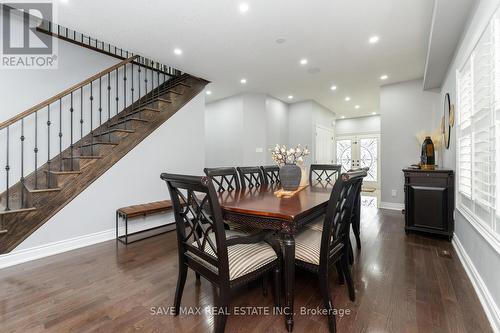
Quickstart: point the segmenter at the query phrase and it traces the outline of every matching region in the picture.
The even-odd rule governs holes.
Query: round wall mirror
[[[444,101],[444,119],[443,123],[444,127],[443,133],[444,137],[444,145],[446,149],[449,149],[450,142],[450,138],[451,126],[450,122],[451,106],[450,97],[449,93],[446,93]]]

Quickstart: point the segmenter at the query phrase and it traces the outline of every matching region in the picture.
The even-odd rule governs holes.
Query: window
[[[500,14],[496,13],[486,28],[465,64],[457,73],[457,164],[457,188],[458,192],[457,201],[457,207],[466,215],[476,222],[498,240],[500,240],[500,189],[499,183],[500,177],[500,23]]]

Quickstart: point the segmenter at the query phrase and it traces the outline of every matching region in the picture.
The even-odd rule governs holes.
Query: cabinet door
[[[437,230],[446,231],[447,229],[447,188],[443,187],[434,187],[413,185],[409,185],[408,188],[409,193],[408,222],[410,227],[428,228]]]

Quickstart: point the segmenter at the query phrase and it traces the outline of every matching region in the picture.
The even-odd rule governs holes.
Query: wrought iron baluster
[[[80,128],[80,135],[81,133],[80,142],[80,148],[82,147],[83,143],[83,122],[84,124],[83,115],[83,109],[84,105],[83,102],[83,87],[81,87],[80,90]]]
[[[119,76],[118,67],[116,70],[116,99],[115,97],[116,103],[116,109],[117,121],[119,121],[118,112],[119,114],[119,81],[118,74]]]
[[[50,149],[50,128],[51,124],[50,115],[50,105],[51,104],[47,105],[47,144],[48,142],[47,151],[47,180],[46,184],[49,189],[51,186],[51,168]]]
[[[152,62],[151,65],[151,96],[150,100],[152,100],[154,97],[154,62]]]
[[[140,108],[141,106],[141,59],[139,59],[138,70],[138,104]],[[140,111],[139,114],[139,118],[142,118],[142,111]]]
[[[131,110],[134,111],[135,102],[134,99],[134,61],[132,61],[131,64]]]
[[[91,143],[90,141],[91,156],[95,155],[94,154],[93,143],[93,100],[94,99],[93,94],[93,83],[91,80],[90,85],[90,133]]]
[[[126,85],[127,87],[126,80],[127,82],[126,71],[126,65],[128,64],[124,64],[123,69],[123,85],[124,83],[123,90],[124,99],[123,104],[124,109],[123,111],[125,119],[126,121],[127,113],[127,90]],[[127,120],[126,122],[125,120],[124,125],[125,130],[127,130]]]
[[[38,119],[38,111],[35,111],[35,146],[34,151],[35,155],[34,162],[35,163],[34,174],[35,181],[34,188],[35,190],[38,189],[38,150],[38,125],[37,127]]]
[[[9,211],[10,209],[9,187],[10,185],[9,180],[10,172],[10,168],[9,161],[10,163],[9,156],[10,158],[9,149],[10,126],[7,126],[6,130],[6,134],[7,138],[6,139],[6,168],[5,166],[6,174],[6,200],[6,204],[5,211]]]
[[[59,100],[60,107],[59,110],[59,135],[58,133],[59,139],[59,170],[61,171],[63,170],[62,157],[62,136],[63,138],[62,129],[62,99]]]
[[[158,63],[157,64],[157,72],[156,70],[157,74],[157,98],[161,97],[160,96],[160,67]]]
[[[111,82],[110,73],[108,73],[107,76],[107,85],[108,83],[107,90],[108,109],[108,119],[107,123],[108,137],[108,141],[111,141],[110,123],[111,121],[111,92],[110,94],[111,88]]]
[[[21,184],[21,198],[20,203],[21,207],[24,207],[24,201],[25,203],[24,197],[25,193],[24,188],[25,183],[24,170],[24,143],[25,139],[24,132],[24,118],[22,118],[21,121],[21,135],[20,139],[21,143],[21,176],[20,180]]]
[[[74,132],[73,125],[74,127],[74,116],[73,97],[73,92],[71,92],[70,97],[71,98],[70,115],[71,120],[70,127],[70,163],[71,171],[74,171],[74,144],[73,140]]]
[[[99,120],[100,136],[101,141],[102,139],[102,101],[102,77],[99,77],[99,110],[98,108],[99,114]]]
[[[145,60],[145,70],[144,68],[145,74],[145,93],[144,104],[147,103],[148,96],[148,65],[149,61],[147,59],[143,59]],[[141,112],[142,114],[142,111]]]

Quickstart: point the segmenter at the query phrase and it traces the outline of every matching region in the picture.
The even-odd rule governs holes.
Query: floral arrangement
[[[274,148],[270,149],[273,161],[274,161],[280,166],[287,164],[295,164],[303,162],[304,158],[305,157],[310,154],[310,152],[307,147],[302,148],[300,144],[293,148],[287,149],[286,145],[281,145],[281,146],[277,144]]]

